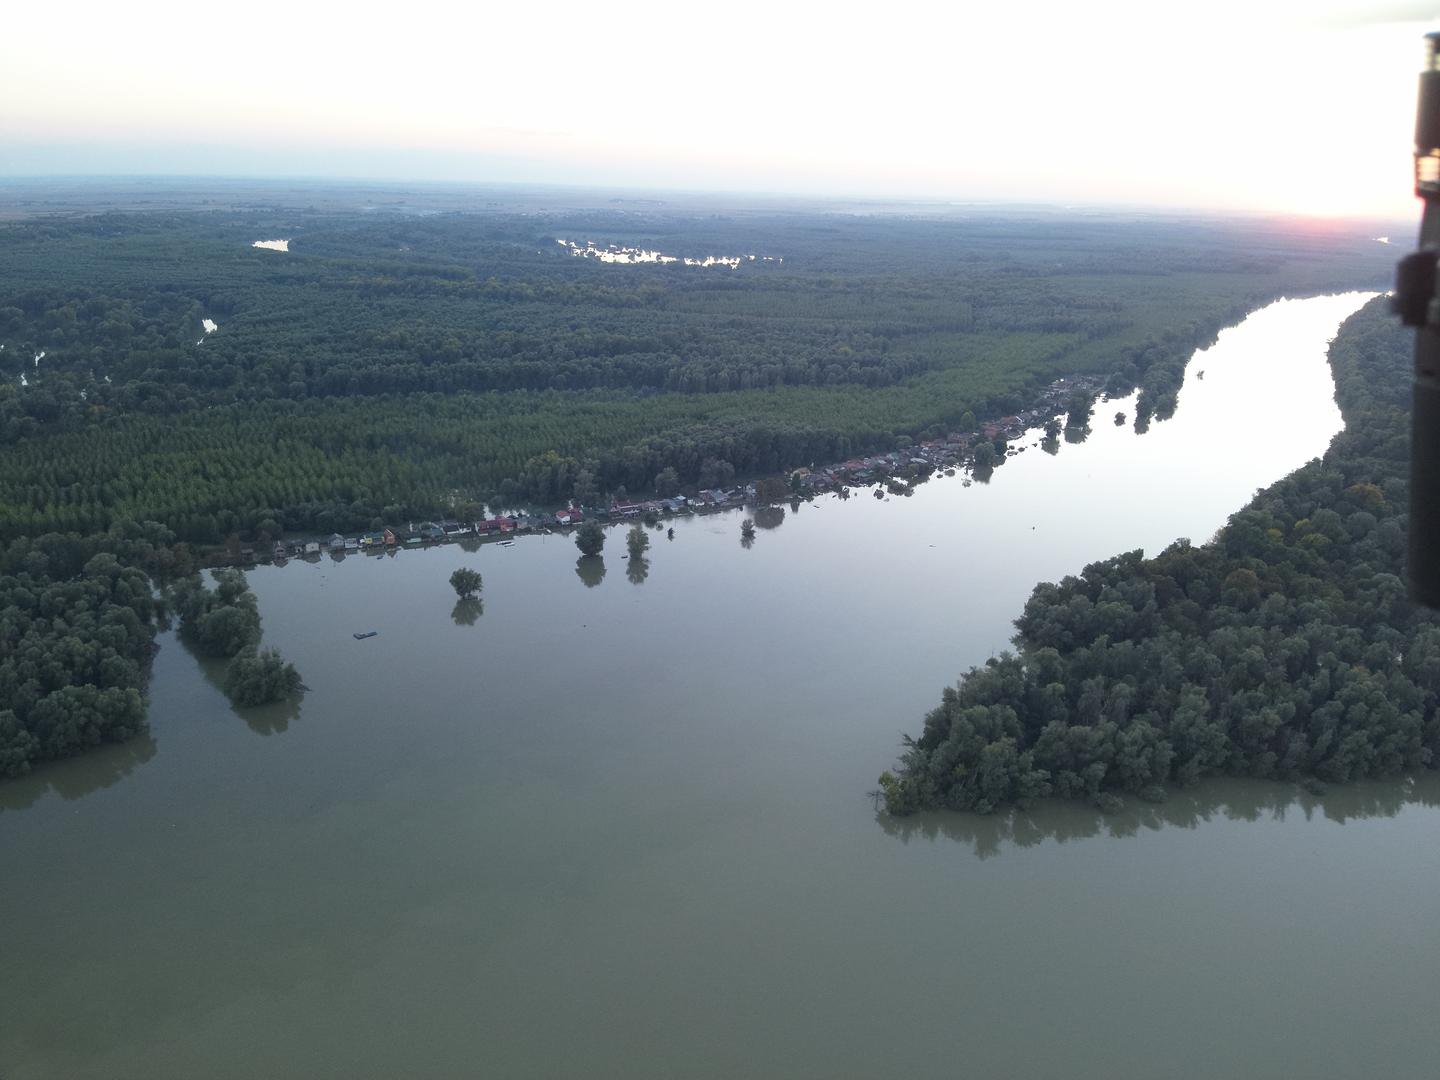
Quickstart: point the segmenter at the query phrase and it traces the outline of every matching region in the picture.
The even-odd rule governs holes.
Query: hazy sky
[[[802,3],[780,0],[491,3],[250,2],[242,5],[78,0],[61,8],[12,0],[5,13],[5,62],[0,67],[0,173],[171,173],[515,181],[828,194],[1029,200],[1413,216],[1408,159],[1421,34],[1440,27],[1440,0],[1207,0],[1202,4],[1100,2]]]

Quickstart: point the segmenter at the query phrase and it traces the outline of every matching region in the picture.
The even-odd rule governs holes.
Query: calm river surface
[[[1024,815],[882,818],[866,793],[949,681],[1002,647],[1032,585],[1136,546],[1153,553],[1180,535],[1205,541],[1254,490],[1320,453],[1338,427],[1324,343],[1364,295],[1276,303],[1193,361],[1177,415],[1141,437],[1111,422],[1131,401],[1099,406],[1089,442],[1011,458],[986,486],[936,479],[908,499],[828,498],[792,511],[743,550],[737,514],[678,521],[673,542],[655,534],[647,579],[634,584],[613,533],[599,584],[586,584],[567,537],[261,569],[251,573],[266,631],[313,687],[299,706],[237,715],[187,650],[167,634],[155,666],[150,736],[0,785],[0,1078],[765,1077],[1432,1077],[1440,990],[1440,786],[1432,779],[1347,786],[1318,801],[1287,785],[1217,781],[1106,817],[1080,805],[1049,802]],[[484,613],[470,625],[456,623],[447,575],[462,564],[484,573]]]

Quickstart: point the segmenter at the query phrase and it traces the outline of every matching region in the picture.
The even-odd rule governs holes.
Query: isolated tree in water
[[[247,650],[236,657],[229,666],[224,679],[223,690],[235,706],[252,707],[282,700],[300,687],[300,677],[294,666],[285,662],[276,649],[266,649],[258,652]]]
[[[626,539],[629,553],[632,558],[639,558],[650,545],[650,540],[644,528],[637,524],[628,531]]]
[[[605,541],[605,534],[603,529],[597,521],[587,519],[577,531],[575,538],[576,545],[583,555],[590,556],[598,555],[602,551]]]
[[[461,599],[471,598],[482,589],[482,575],[471,568],[458,568],[450,577],[449,582]]]

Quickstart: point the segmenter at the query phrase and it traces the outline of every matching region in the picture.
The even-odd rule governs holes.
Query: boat
[[[355,639],[360,640],[377,636],[378,632],[374,631],[364,633],[355,633],[352,635]]]
[[[507,547],[513,546],[514,541],[510,540],[499,541],[498,546]]]

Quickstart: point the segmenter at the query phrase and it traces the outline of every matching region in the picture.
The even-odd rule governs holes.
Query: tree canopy
[[[584,557],[598,556],[603,549],[606,537],[604,529],[598,522],[591,519],[582,523],[575,535],[575,542]]]
[[[1136,551],[1087,566],[1079,576],[1037,586],[1017,624],[1016,651],[991,659],[946,690],[894,772],[880,778],[888,810],[895,814],[944,807],[985,812],[1052,793],[1114,808],[1126,792],[1160,800],[1166,783],[1187,783],[1214,773],[1322,783],[1430,767],[1440,746],[1440,619],[1408,601],[1402,580],[1407,515],[1408,417],[1412,338],[1388,313],[1382,296],[1345,322],[1329,351],[1345,428],[1324,455],[1256,495],[1208,545],[1180,540],[1152,559]]]
[[[482,588],[482,577],[480,573],[468,567],[464,567],[454,570],[448,581],[461,600],[474,597]]]
[[[1302,234],[1274,225],[1051,224],[1042,239],[1028,221],[833,219],[808,215],[710,221],[662,215],[470,215],[431,221],[269,211],[261,213],[141,214],[10,222],[0,232],[0,540],[58,532],[97,533],[124,519],[159,521],[182,541],[215,543],[234,533],[262,541],[286,531],[352,531],[440,511],[454,497],[587,504],[612,491],[673,493],[847,457],[1019,411],[1057,374],[1108,372],[1107,389],[1142,386],[1140,418],[1169,415],[1189,352],[1269,298],[1386,282],[1390,262],[1365,233]],[[735,267],[605,263],[574,257],[562,236],[625,245],[637,227],[676,252],[758,251]],[[286,254],[248,246],[257,227],[294,236]]]

